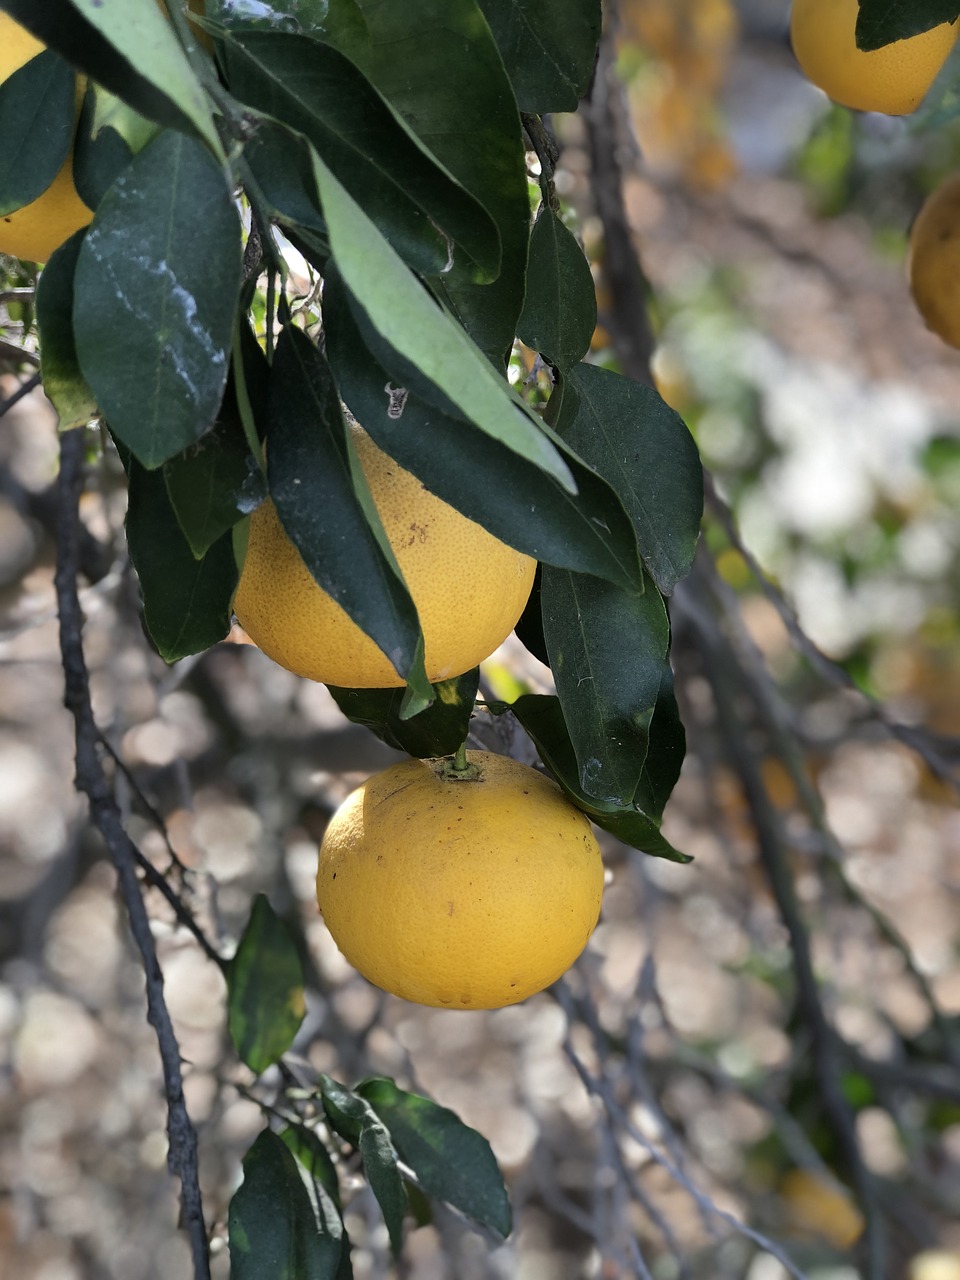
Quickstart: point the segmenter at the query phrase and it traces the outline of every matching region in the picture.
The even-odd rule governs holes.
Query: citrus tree
[[[130,842],[111,790],[85,668],[78,588],[81,498],[88,475],[119,454],[127,487],[126,535],[149,641],[168,664],[202,653],[240,626],[266,654],[298,675],[327,684],[343,714],[412,758],[359,789],[332,819],[321,854],[317,897],[344,955],[375,983],[408,999],[472,1009],[507,1005],[547,986],[578,957],[598,919],[603,873],[590,823],[646,856],[686,863],[660,827],[686,751],[670,661],[669,599],[695,563],[703,505],[703,473],[691,432],[656,390],[643,359],[590,357],[598,318],[591,267],[557,195],[552,115],[575,112],[593,77],[602,22],[599,0],[564,0],[533,7],[510,0],[452,0],[383,5],[368,0],[172,3],[138,0],[0,0],[0,253],[43,264],[35,297],[42,383],[61,420],[57,588],[67,703],[76,721],[77,778],[111,854],[147,975],[147,999],[163,1062],[170,1148],[197,1278],[211,1273],[195,1141],[139,879],[146,876],[199,937],[188,888],[175,891]],[[302,956],[265,896],[258,896],[231,957],[201,942],[226,977],[232,1049],[261,1081],[265,1128],[247,1152],[227,1223],[232,1274],[239,1279],[351,1275],[338,1160],[356,1151],[399,1257],[406,1216],[426,1214],[432,1196],[499,1236],[510,1232],[510,1204],[487,1141],[448,1110],[381,1077],[347,1084],[289,1062],[305,1008]],[[795,4],[793,42],[806,73],[842,104],[896,113],[916,108],[953,45],[960,2]],[[556,692],[497,699],[481,688],[478,666],[512,629],[551,671]],[[464,747],[478,698],[486,713],[522,725],[551,777]],[[831,1107],[856,1193],[866,1194],[846,1111]],[[835,1046],[823,1028],[816,1050],[830,1079]]]
[[[97,733],[85,687],[76,590],[76,507],[91,449],[117,448],[129,483],[126,533],[151,643],[172,663],[226,638],[234,609],[252,638],[286,667],[331,685],[344,713],[415,757],[441,757],[461,749],[478,690],[478,665],[518,622],[527,645],[555,671],[557,695],[528,695],[492,709],[521,721],[568,799],[535,799],[526,788],[512,822],[494,796],[494,824],[505,849],[560,803],[596,849],[584,815],[650,855],[682,860],[658,829],[683,757],[683,734],[672,689],[666,597],[690,566],[697,540],[703,489],[696,449],[682,421],[651,388],[584,360],[597,320],[590,267],[562,215],[552,182],[553,144],[542,117],[575,108],[591,77],[600,25],[599,5],[576,0],[541,17],[549,38],[531,44],[529,18],[513,5],[274,4],[265,14],[227,3],[192,14],[146,1],[33,4],[5,3],[4,138],[2,251],[45,261],[37,296],[43,383],[60,416],[62,447],[61,609],[69,704],[77,719],[80,777],[134,900],[135,867],[96,767]],[[398,1249],[406,1203],[398,1158],[427,1190],[503,1233],[510,1225],[501,1185],[482,1140],[446,1112],[378,1080],[348,1089],[328,1079],[315,1085],[330,1134],[357,1147]],[[236,1275],[262,1275],[267,1258],[287,1258],[285,1275],[346,1275],[349,1259],[329,1155],[294,1107],[279,1135],[267,1127],[244,1161],[244,1181],[231,1206],[230,1247]],[[302,1019],[302,973],[292,945],[261,898],[227,971],[233,1043],[257,1073],[282,1060]],[[538,907],[518,901],[520,935],[498,945],[511,959],[499,984],[483,972],[505,966],[504,955],[479,958],[479,992],[462,1003],[509,1003],[552,981],[583,947],[599,911],[598,861],[568,893],[577,913],[573,941],[541,942],[529,929]],[[184,1153],[182,1105],[171,1107],[171,1153],[181,1175],[197,1274],[206,1273],[206,1234]],[[440,935],[411,988],[388,955],[370,969],[385,986],[419,992],[445,960]],[[347,904],[351,934],[376,950],[383,939],[362,883]],[[433,823],[428,812],[412,831],[404,865],[418,910],[428,889],[416,858]],[[285,253],[292,244],[310,267],[309,296],[297,292]],[[532,379],[510,377],[517,339],[536,362]],[[475,786],[478,761],[463,758],[446,789]],[[564,911],[564,889],[548,863],[537,875]],[[165,1055],[168,1098],[177,1100],[179,1064]],[[162,997],[155,990],[151,1012],[163,1037]]]

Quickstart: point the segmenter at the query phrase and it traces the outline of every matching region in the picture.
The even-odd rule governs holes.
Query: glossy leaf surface
[[[376,443],[440,497],[507,543],[537,559],[605,577],[627,586],[641,584],[640,565],[632,525],[617,497],[603,480],[566,451],[564,456],[577,485],[575,495],[552,476],[470,423],[450,416],[395,381],[366,344],[366,338],[357,325],[338,274],[332,270],[326,279],[324,300],[327,352],[342,398]]]
[[[412,1169],[424,1190],[506,1238],[511,1229],[511,1211],[504,1182],[489,1144],[481,1134],[468,1126],[453,1112],[424,1097],[399,1089],[391,1079],[377,1078],[364,1081],[355,1089],[371,1106],[383,1122],[402,1161]]]
[[[240,223],[225,175],[201,144],[170,130],[161,134],[131,161],[105,196],[80,250],[75,279],[74,322],[79,363],[113,430],[146,468],[157,467],[200,438],[216,419],[225,384],[240,277]]]
[[[439,279],[436,284],[457,317],[488,358],[502,369],[513,340],[522,303],[530,214],[520,122],[515,98],[496,44],[476,0],[410,0],[388,5],[376,0],[358,0],[354,8],[363,19],[352,23],[330,21],[326,35],[357,63],[428,148],[493,217],[501,240],[501,270],[495,283],[483,285]]]
[[[578,763],[559,701],[555,696],[527,694],[510,703],[493,704],[490,709],[501,714],[511,710],[534,742],[542,760],[572,802],[589,816],[592,821],[624,843],[649,855],[677,862],[690,862],[690,857],[675,849],[661,833],[659,815],[644,812],[639,803],[603,803],[587,795],[580,784]]]
[[[461,327],[439,308],[327,166],[315,154],[314,167],[334,258],[349,292],[387,343],[406,359],[412,362],[441,390],[464,409],[477,426],[573,490],[573,479],[561,453],[501,376],[484,360]]]
[[[394,1255],[398,1257],[402,1244],[403,1222],[406,1211],[406,1197],[402,1180],[397,1164],[397,1154],[385,1126],[369,1103],[357,1093],[327,1076],[321,1076],[321,1089],[325,1111],[333,1128],[350,1142],[359,1151],[367,1178],[381,1208]]]
[[[499,270],[499,235],[489,214],[428,152],[362,73],[345,55],[328,43],[289,33],[250,32],[236,36],[225,44],[226,70],[231,89],[244,101],[310,138],[320,155],[406,261],[423,274],[449,273],[484,282],[495,278]]]
[[[33,202],[50,186],[67,157],[73,137],[75,121],[75,74],[71,66],[54,52],[47,50],[37,55],[0,84],[0,217]]]
[[[228,1225],[231,1280],[306,1280],[337,1280],[342,1242],[327,1232],[316,1199],[312,1198],[298,1169],[297,1162],[280,1137],[269,1130],[263,1130],[243,1159],[243,1181],[231,1200],[228,1213]]]
[[[304,1017],[304,979],[301,958],[288,928],[275,913],[264,895],[258,894],[236,952],[227,969],[228,1023],[232,1040],[239,1056],[256,1074],[260,1074],[280,1058],[292,1043]]]
[[[593,280],[589,264],[579,243],[554,210],[544,203],[539,212],[531,234],[526,297],[518,325],[518,335],[525,344],[565,372],[586,355],[597,323],[597,307]]]
[[[856,30],[857,44],[861,49],[872,50],[901,39],[912,37],[942,23],[955,21],[960,15],[958,0],[861,0]]]
[[[125,526],[129,552],[141,584],[145,626],[158,652],[169,663],[208,648],[228,635],[232,613],[231,604],[238,577],[230,536],[225,536],[213,544],[201,559],[197,559],[181,530],[160,471],[148,471],[132,458],[127,458],[128,506]]]
[[[84,425],[97,413],[96,399],[82,375],[77,359],[72,321],[73,307],[73,285],[77,259],[84,232],[76,233],[55,251],[42,271],[37,287],[36,299],[37,321],[40,333],[41,365],[44,391],[57,411],[61,430]]]
[[[404,718],[403,692],[395,689],[352,689],[328,686],[341,711],[353,722],[364,725],[388,745],[417,758],[428,758],[453,754],[466,738],[479,683],[479,668],[474,669],[460,676],[434,685],[435,698],[431,705],[415,716]]]
[[[666,595],[689,570],[696,549],[703,503],[703,474],[696,445],[681,418],[653,389],[595,365],[578,364],[564,377],[564,391],[555,425],[559,433],[619,494],[634,524],[641,555],[658,588]]]
[[[537,114],[576,111],[581,96],[587,91],[594,66],[601,25],[601,8],[599,0],[480,0],[480,4],[492,30],[522,111]]]
[[[278,342],[270,383],[267,443],[267,466],[270,493],[284,527],[316,581],[379,646],[403,677],[414,680],[427,699],[431,693],[423,667],[423,645],[416,611],[378,517],[343,420],[336,388],[323,356],[301,330],[288,325]]]
[[[669,625],[663,601],[652,582],[644,593],[626,592],[599,579],[546,567],[542,576],[541,603],[544,634],[551,667],[578,763],[581,786],[586,794],[602,802],[631,803],[637,790],[648,747],[649,731],[669,644]]]
[[[44,43],[148,117],[162,124],[199,134],[215,151],[220,149],[211,106],[160,5],[132,3],[121,0],[0,0],[0,6]]]

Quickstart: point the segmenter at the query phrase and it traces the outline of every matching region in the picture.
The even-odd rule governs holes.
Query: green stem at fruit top
[[[447,781],[475,781],[479,779],[481,771],[479,766],[475,763],[468,761],[466,753],[466,743],[462,742],[452,758],[448,758],[444,761],[440,775]]]

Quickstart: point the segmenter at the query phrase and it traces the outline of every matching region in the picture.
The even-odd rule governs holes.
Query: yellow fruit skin
[[[787,1210],[788,1221],[793,1231],[825,1240],[839,1250],[850,1250],[862,1234],[865,1226],[864,1219],[846,1188],[829,1180],[821,1174],[805,1169],[793,1169],[784,1176],[780,1188]]]
[[[956,173],[939,185],[924,203],[911,229],[907,269],[911,292],[918,309],[928,327],[950,345],[960,348],[960,173]]]
[[[354,444],[387,535],[417,609],[425,639],[425,664],[432,683],[461,675],[489,656],[512,630],[524,608],[533,583],[536,561],[510,548],[425,489],[421,482],[381,451],[361,428],[352,426]],[[339,686],[373,688],[399,687],[404,683],[388,659],[315,581],[282,527],[272,502],[266,501],[252,514],[247,553],[234,605],[239,622],[256,645],[280,665],[310,679]]]
[[[791,15],[791,36],[795,55],[806,77],[836,102],[854,109],[897,115],[909,114],[917,109],[957,41],[958,25],[944,23],[916,36],[867,53],[856,48],[855,29],[859,9],[858,0],[793,0]]]
[[[469,782],[442,778],[443,760],[407,760],[375,776],[351,794],[332,817],[321,845],[317,884],[318,903],[328,929],[347,960],[372,983],[411,1002],[451,1009],[497,1008],[521,1001],[558,979],[584,949],[599,917],[604,877],[600,851],[589,822],[550,779],[509,758],[472,750],[466,758],[479,769],[479,778]]]
[[[77,230],[91,222],[93,215],[77,194],[73,179],[73,148],[49,187],[33,202],[0,218],[0,253],[36,262],[45,262],[59,245]],[[4,13],[0,13],[0,84],[44,49],[44,45]],[[82,97],[82,89],[78,88],[78,99]]]

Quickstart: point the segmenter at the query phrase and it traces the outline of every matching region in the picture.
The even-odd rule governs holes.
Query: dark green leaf
[[[410,718],[401,718],[403,695],[400,689],[351,689],[329,686],[330,691],[341,710],[349,719],[370,729],[388,745],[417,758],[429,758],[453,754],[466,738],[479,681],[479,668],[433,686],[436,696],[431,706]]]
[[[386,1128],[381,1125],[366,1124],[360,1133],[358,1148],[365,1173],[382,1211],[387,1228],[393,1254],[399,1258],[403,1242],[403,1224],[407,1206],[407,1200],[403,1182],[397,1166],[397,1154],[391,1142]]]
[[[406,1197],[402,1178],[397,1165],[397,1154],[386,1128],[374,1110],[364,1098],[324,1074],[321,1078],[321,1091],[326,1113],[334,1130],[347,1139],[360,1153],[366,1175],[383,1213],[393,1252],[398,1257],[402,1246],[403,1221],[406,1210]]]
[[[316,1133],[302,1125],[292,1125],[280,1131],[279,1136],[312,1181],[318,1209],[325,1233],[340,1243],[340,1256],[334,1280],[354,1280],[350,1254],[350,1243],[342,1218],[337,1172],[329,1153]]]
[[[269,212],[283,224],[307,229],[325,236],[326,229],[316,194],[309,154],[305,141],[284,127],[266,120],[260,120],[254,135],[244,147],[244,156],[260,199],[266,202]]]
[[[289,326],[283,331],[274,357],[269,404],[267,461],[270,492],[282,524],[316,581],[377,644],[407,681],[413,680],[427,700],[431,692],[423,667],[423,644],[416,611],[382,527],[352,447],[335,386],[323,356],[301,330]]]
[[[594,67],[601,26],[601,0],[479,0],[511,79],[521,110],[535,114],[576,111],[581,96],[586,92]]]
[[[278,1135],[292,1153],[309,1176],[324,1188],[338,1207],[340,1202],[340,1188],[335,1165],[325,1145],[314,1131],[301,1124],[287,1126]]]
[[[502,370],[513,340],[522,305],[530,213],[520,121],[512,89],[498,50],[476,0],[412,0],[406,3],[383,4],[376,0],[358,0],[365,23],[330,24],[324,37],[339,46],[364,72],[430,150],[495,219],[501,241],[501,270],[496,282],[486,285],[440,280],[437,287],[478,346]]]
[[[468,412],[472,422],[574,491],[574,483],[568,465],[538,419],[478,351],[461,327],[439,308],[322,160],[314,154],[314,169],[327,222],[332,252],[347,288],[379,333],[394,350],[417,366],[437,387]]]
[[[239,4],[234,0],[206,0],[207,13],[229,31],[265,30],[273,31],[307,32],[326,39],[328,31],[336,31],[345,25],[363,27],[363,19],[354,0],[270,0],[271,3]]]
[[[643,811],[637,803],[624,805],[599,803],[584,792],[579,782],[579,768],[559,701],[554,695],[524,695],[511,704],[491,704],[490,709],[498,714],[512,711],[536,745],[539,755],[558,783],[576,806],[582,810],[598,825],[622,842],[647,854],[682,863],[691,861],[690,857],[679,852],[661,835],[658,819]]]
[[[326,1232],[319,1205],[301,1177],[294,1157],[276,1134],[264,1129],[243,1159],[243,1182],[229,1203],[228,1224],[231,1280],[337,1280],[342,1241]]]
[[[541,595],[543,564],[538,564],[531,593],[523,613],[515,628],[515,633],[527,650],[545,665],[549,666],[549,656],[547,652],[543,632],[541,605]]]
[[[226,71],[231,90],[245,102],[303,134],[406,261],[423,274],[451,273],[451,278],[486,282],[497,277],[500,252],[498,233],[489,213],[432,158],[360,70],[332,45],[291,33],[258,31],[239,34],[225,45]]]
[[[651,582],[643,593],[628,592],[594,577],[574,574],[548,566],[544,570],[541,591],[541,606],[545,640],[558,693],[579,766],[580,784],[585,793],[604,803],[628,804],[634,801],[647,753],[650,727],[669,645],[669,625],[662,597]]]
[[[439,496],[506,542],[534,558],[606,577],[626,585],[640,585],[641,572],[632,525],[610,487],[569,452],[564,453],[579,490],[575,495],[535,464],[522,458],[472,424],[451,417],[397,384],[369,349],[347,302],[340,276],[332,269],[325,280],[324,305],[327,351],[341,396],[377,444]]]
[[[134,151],[122,133],[110,124],[98,120],[98,105],[108,100],[120,110],[122,104],[99,87],[90,85],[86,92],[76,137],[73,162],[74,181],[79,195],[90,209],[96,210],[107,191],[132,158]]]
[[[129,489],[126,531],[129,552],[140,581],[145,626],[159,654],[169,663],[208,648],[228,635],[232,614],[231,604],[239,576],[229,535],[215,543],[201,560],[196,559],[181,530],[167,492],[162,473],[148,471],[128,455],[127,462]]]
[[[405,1184],[408,1206],[408,1212],[417,1227],[429,1226],[434,1220],[433,1208],[430,1198],[413,1182],[407,1179]]]
[[[660,688],[657,695],[654,713],[649,729],[649,746],[639,787],[634,797],[634,804],[659,821],[671,793],[679,777],[686,749],[686,738],[674,691],[673,674],[669,663],[665,662],[662,667]]]
[[[148,118],[172,127],[198,133],[218,152],[220,145],[210,104],[168,20],[158,4],[106,4],[99,0],[0,0],[0,6],[46,45],[58,52],[93,80],[111,90]]]
[[[0,217],[34,202],[50,185],[67,159],[73,137],[76,117],[76,77],[72,67],[53,51],[39,53],[0,84]]]
[[[697,544],[703,501],[702,470],[696,446],[680,416],[652,389],[592,364],[579,364],[564,379],[575,395],[564,395],[555,427],[565,441],[614,488],[632,518],[644,563],[659,589],[666,595],[690,569]]]
[[[196,444],[163,465],[163,472],[169,495],[181,527],[195,555],[199,557],[242,518],[252,512],[266,496],[266,478],[246,439],[235,397],[235,384],[231,377],[217,423]]]
[[[41,364],[44,391],[57,410],[61,430],[85,425],[97,412],[96,400],[84,379],[77,361],[72,321],[73,311],[73,285],[77,259],[84,232],[79,230],[53,253],[40,276],[36,297],[37,320],[40,332]]]
[[[255,899],[249,920],[227,972],[229,1030],[239,1056],[258,1075],[276,1062],[291,1045],[304,1017],[304,982],[301,958],[288,928],[276,915],[264,895],[260,894]]]
[[[414,1172],[424,1190],[505,1237],[511,1231],[511,1213],[505,1186],[489,1143],[480,1133],[464,1124],[454,1112],[418,1095],[402,1091],[389,1079],[368,1079],[357,1086],[357,1092],[366,1099],[386,1126],[400,1159]]]
[[[596,299],[590,267],[580,245],[555,212],[545,203],[539,212],[531,234],[526,296],[518,327],[518,335],[525,344],[565,372],[588,352],[597,321]]]
[[[955,21],[960,15],[960,3],[956,0],[860,0],[860,9],[856,29],[857,46],[864,50],[873,50],[898,40],[912,37],[942,23]]]
[[[105,196],[80,250],[75,282],[74,326],[80,365],[114,431],[146,467],[155,468],[197,440],[213,424],[223,395],[240,279],[240,223],[225,174],[202,145],[177,133],[163,132],[132,160]]]

